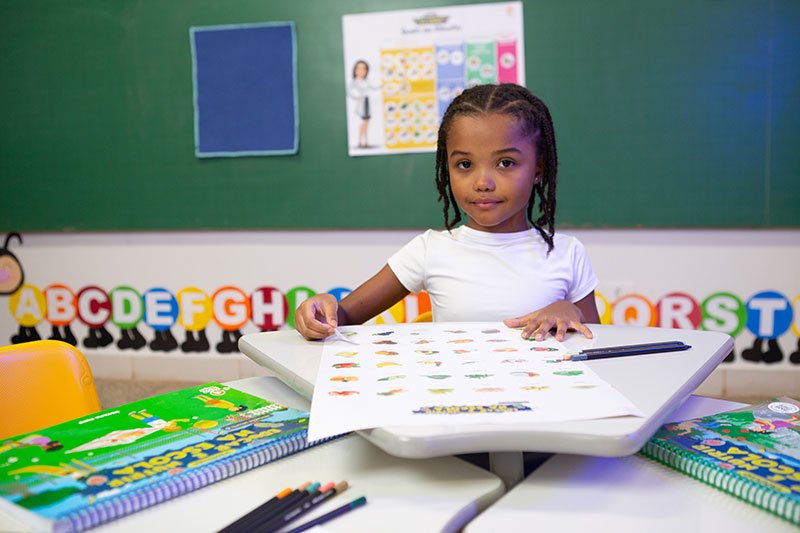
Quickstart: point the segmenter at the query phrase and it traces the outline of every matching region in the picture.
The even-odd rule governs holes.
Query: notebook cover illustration
[[[0,442],[0,508],[38,530],[80,531],[131,513],[298,451],[307,447],[308,413],[283,406],[217,383],[208,383],[117,407]]]
[[[785,396],[729,412],[664,425],[648,442],[640,453],[786,519],[800,526],[800,402]]]

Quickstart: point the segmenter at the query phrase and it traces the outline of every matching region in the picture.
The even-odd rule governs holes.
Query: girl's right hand
[[[309,340],[314,340],[326,338],[334,333],[334,329],[337,325],[338,302],[334,296],[330,294],[325,293],[323,294],[318,294],[304,301],[297,309],[295,313],[295,327],[302,336]]]

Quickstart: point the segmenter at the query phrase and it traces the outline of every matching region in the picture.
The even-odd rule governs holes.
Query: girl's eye
[[[515,161],[514,161],[510,159],[503,159],[499,161],[498,165],[502,168],[510,168],[514,166],[515,166]]]
[[[467,170],[467,169],[471,168],[471,162],[466,160],[463,160],[456,163],[456,167],[463,170]]]

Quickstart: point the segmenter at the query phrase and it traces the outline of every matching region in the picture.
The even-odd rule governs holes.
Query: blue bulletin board
[[[225,157],[296,154],[298,150],[298,121],[295,26],[293,22],[266,23],[201,27],[192,27],[190,31],[192,48],[195,126],[195,144],[197,157]]]

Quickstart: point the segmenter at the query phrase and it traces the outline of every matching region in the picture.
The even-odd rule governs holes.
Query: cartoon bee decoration
[[[12,232],[7,235],[2,248],[0,248],[0,295],[6,295],[14,293],[24,283],[24,273],[20,263],[14,254],[8,250],[10,240],[15,236],[21,246],[22,238],[17,232]]]
[[[4,243],[0,251],[0,295],[12,295],[24,284],[24,273],[20,263],[16,256],[8,250],[9,243],[15,236],[21,245],[23,241],[19,233],[13,232],[7,235]],[[41,338],[35,327],[36,321],[27,325],[20,324],[18,333],[10,337],[13,344],[37,340]]]

